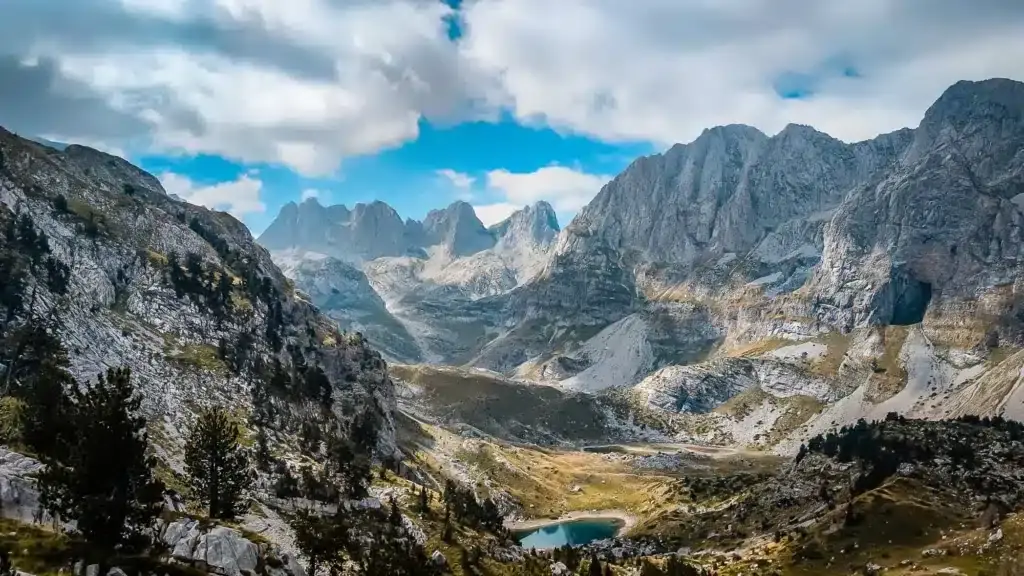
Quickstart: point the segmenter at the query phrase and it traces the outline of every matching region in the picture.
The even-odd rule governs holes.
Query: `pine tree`
[[[66,358],[54,357],[44,360],[35,367],[35,372],[31,378],[24,382],[20,393],[24,400],[21,437],[24,443],[37,454],[58,457],[69,447],[69,438],[75,434],[72,418],[74,409],[67,391],[75,382],[66,369]]]
[[[421,514],[427,514],[429,511],[429,504],[427,492],[425,487],[421,486],[421,490],[419,496],[419,510]]]
[[[161,508],[164,486],[153,475],[156,459],[147,455],[148,439],[145,432],[146,420],[137,415],[142,401],[132,386],[128,368],[110,369],[93,384],[82,388],[76,385],[71,390],[73,410],[66,415],[75,433],[63,439],[69,445],[42,457],[45,467],[38,478],[41,506],[53,516],[76,522],[76,528],[98,560],[107,560],[119,546],[138,542],[143,530],[152,525]]]
[[[588,571],[588,576],[603,576],[603,572],[601,563],[596,554],[592,554],[590,559],[590,563]]]
[[[349,527],[340,511],[332,516],[321,515],[307,509],[299,509],[290,523],[295,533],[295,543],[308,562],[307,574],[315,576],[319,567],[323,565],[330,567],[338,566],[343,560],[342,552],[351,547],[350,531]]]
[[[402,521],[402,516],[397,503],[396,499],[392,496],[390,499],[390,507],[388,520],[391,525],[396,526],[401,526],[403,522]]]
[[[232,518],[243,512],[247,506],[245,493],[253,476],[247,454],[239,442],[240,430],[220,406],[201,412],[188,434],[185,453],[185,464],[193,497],[208,507],[210,518]]]

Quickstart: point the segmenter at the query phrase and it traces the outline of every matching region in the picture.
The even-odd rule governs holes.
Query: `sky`
[[[552,203],[563,225],[631,160],[695,139],[705,127],[743,122],[772,135],[790,123],[808,124],[847,142],[918,124],[926,108],[953,82],[1000,77],[1024,80],[1024,2],[1014,0],[368,0],[5,0],[0,26],[0,125],[19,134],[93,146],[123,156],[158,176],[167,190],[193,202],[232,213],[259,234],[285,203],[315,197],[323,204],[386,201],[404,217],[417,218],[460,199],[472,203],[484,224],[495,223],[518,208],[542,199]]]

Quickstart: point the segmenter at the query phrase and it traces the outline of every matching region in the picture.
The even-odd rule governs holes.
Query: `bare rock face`
[[[478,309],[498,309],[504,304],[476,302],[502,296],[531,279],[542,270],[559,228],[552,206],[543,201],[523,208],[489,229],[483,227],[469,203],[457,202],[442,210],[431,211],[423,221],[407,220],[400,235],[393,227],[399,216],[377,219],[386,224],[378,230],[357,209],[351,212],[343,206],[323,207],[309,199],[301,205],[287,204],[274,222],[260,238],[260,243],[273,250],[274,258],[299,288],[310,294],[319,308],[345,326],[356,327],[391,360],[402,361],[462,362],[478,351],[481,339],[491,327],[492,313],[478,314]],[[361,280],[353,284],[353,269],[345,269],[337,263],[325,265],[325,256],[357,266],[383,303],[382,311]],[[362,241],[351,237],[358,219]],[[331,283],[339,293],[324,294],[324,287]],[[357,320],[356,316],[379,321],[379,326]],[[376,203],[381,214],[394,212]],[[363,296],[345,295],[346,290]]]
[[[744,438],[763,436],[776,422],[785,423],[788,447],[804,433],[872,414],[884,403],[930,418],[973,410],[1012,416],[1017,409],[1005,369],[992,373],[982,362],[992,349],[1015,352],[1024,346],[1024,242],[1024,83],[998,79],[952,85],[926,112],[920,126],[849,144],[805,126],[791,125],[771,137],[747,125],[709,128],[694,141],[637,160],[606,185],[569,225],[557,232],[546,206],[532,206],[489,230],[494,246],[452,259],[451,250],[425,248],[422,254],[378,259],[363,266],[370,283],[420,346],[425,361],[472,365],[585,392],[637,386],[635,397],[649,407],[683,413],[709,412],[737,393],[756,390],[766,398],[756,421],[742,425]],[[811,358],[776,356],[774,350],[810,345]],[[932,386],[914,379],[930,365]],[[953,391],[968,384],[976,390],[970,397]],[[426,237],[423,225],[407,237]]]
[[[263,368],[278,363],[286,370],[299,358],[307,365],[324,365],[341,418],[342,403],[380,417],[382,450],[394,450],[392,411],[395,404],[393,387],[380,354],[368,347],[363,339],[345,333],[294,290],[265,249],[257,245],[244,225],[229,215],[170,199],[154,178],[122,160],[72,145],[62,152],[34,144],[0,129],[0,221],[9,221],[16,213],[29,217],[35,229],[46,235],[51,256],[69,268],[68,294],[52,294],[45,282],[30,279],[36,315],[59,317],[59,335],[69,355],[72,374],[82,382],[111,367],[130,367],[134,386],[141,392],[145,414],[155,431],[155,451],[174,467],[180,455],[180,432],[190,420],[196,406],[218,404],[247,415],[252,408],[252,389]],[[190,258],[206,274],[233,274],[229,304],[219,311],[210,298],[191,287],[173,285],[169,263],[173,254],[183,263]],[[288,418],[303,418],[301,407],[278,405]]]
[[[446,253],[453,257],[458,257],[473,254],[492,247],[496,239],[482,224],[469,204],[459,200],[443,210],[434,210],[428,213],[423,223],[424,245],[429,246],[442,246]]]
[[[384,301],[372,287],[366,275],[354,265],[332,257],[308,254],[298,258],[290,258],[285,254],[276,254],[275,258],[285,274],[294,280],[315,305],[345,331],[362,333],[386,358],[407,363],[420,361],[422,354],[416,341],[401,322],[389,312]]]
[[[39,472],[43,467],[41,463],[30,457],[9,450],[5,448],[0,448],[0,513],[5,518],[10,518],[25,522],[33,522],[39,514],[39,492],[36,487],[33,475]]]
[[[1016,294],[1024,255],[1021,240],[1024,213],[1019,200],[1024,195],[1024,84],[1006,80],[993,80],[979,83],[961,82],[952,87],[928,110],[905,156],[882,178],[849,194],[826,229],[823,261],[810,285],[822,298],[822,316],[846,329],[865,324],[911,324],[921,321],[930,305],[949,306],[1006,285]],[[1004,339],[1021,340],[1019,321],[1005,315],[992,326]]]

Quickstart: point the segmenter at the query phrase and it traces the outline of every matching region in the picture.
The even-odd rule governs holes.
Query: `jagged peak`
[[[525,243],[544,246],[552,242],[560,230],[556,215],[552,206],[547,201],[538,201],[515,212],[504,220],[490,227],[489,230],[498,238],[501,245],[506,247]]]
[[[947,88],[928,109],[914,135],[914,142],[904,158],[904,162],[912,162],[924,155],[943,139],[957,140],[977,131],[968,127],[978,128],[987,124],[996,129],[993,123],[1024,122],[1024,83],[1004,78],[994,78],[980,81],[960,81]],[[997,141],[1012,147],[1016,146],[1016,141],[1003,138]]]
[[[422,223],[424,244],[428,246],[441,245],[450,255],[457,256],[469,255],[494,246],[495,239],[482,224],[471,205],[464,201],[457,200],[445,208],[430,211]]]

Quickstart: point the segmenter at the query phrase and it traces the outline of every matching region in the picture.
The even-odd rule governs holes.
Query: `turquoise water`
[[[593,541],[613,537],[623,525],[622,520],[612,519],[578,519],[545,526],[534,530],[519,532],[516,536],[522,547],[528,549],[533,548],[542,549],[558,547],[568,544],[575,546],[589,543]]]

